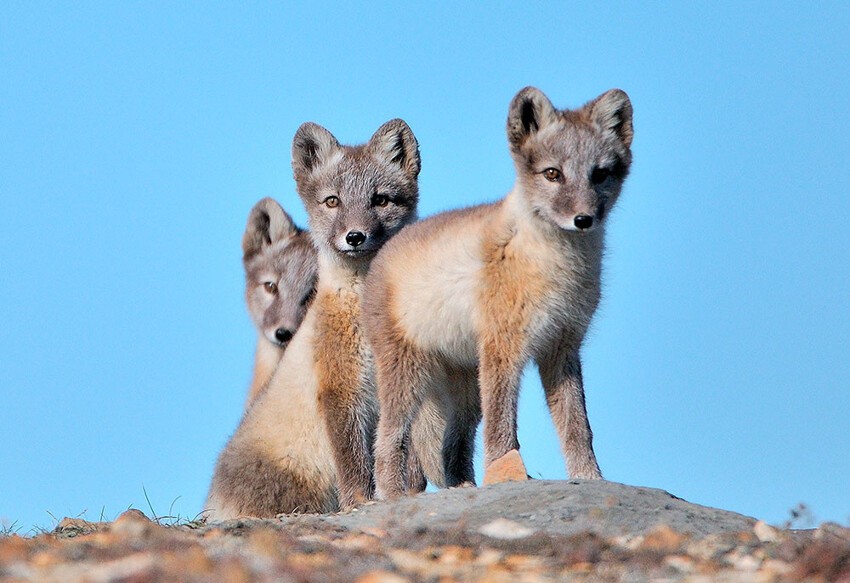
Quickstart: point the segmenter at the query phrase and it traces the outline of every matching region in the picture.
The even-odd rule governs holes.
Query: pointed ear
[[[614,133],[626,147],[630,147],[633,137],[633,125],[632,121],[633,111],[628,95],[624,91],[617,89],[612,89],[601,95],[586,106],[589,110],[591,118],[605,131]]]
[[[549,124],[558,120],[557,112],[551,102],[539,89],[532,87],[525,87],[513,99],[510,105],[507,123],[507,133],[509,142],[512,148],[518,149],[529,136]]]
[[[264,247],[289,238],[297,234],[299,230],[290,217],[274,199],[264,198],[257,203],[251,210],[243,237],[242,242],[243,253],[245,258],[252,256],[261,251]]]
[[[421,162],[417,140],[406,122],[400,119],[393,119],[382,125],[369,140],[367,147],[374,155],[388,163],[399,166],[406,174],[415,179],[421,170]]]
[[[306,122],[299,127],[293,139],[292,152],[292,166],[296,179],[307,176],[320,166],[327,162],[341,147],[336,138],[326,129],[312,122]]]

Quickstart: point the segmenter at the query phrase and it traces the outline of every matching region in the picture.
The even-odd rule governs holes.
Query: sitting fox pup
[[[258,332],[253,379],[246,400],[246,409],[271,377],[291,339],[305,317],[308,306],[314,295],[318,269],[316,250],[308,233],[296,226],[290,217],[274,199],[264,198],[255,205],[250,213],[242,241],[246,286],[245,294],[249,312]]]
[[[308,213],[311,233],[318,252],[319,276],[316,296],[266,388],[258,396],[218,459],[207,503],[207,517],[213,521],[242,516],[269,517],[288,512],[331,512],[371,497],[374,491],[372,449],[378,412],[377,399],[371,381],[371,355],[360,331],[360,295],[363,278],[376,251],[408,222],[415,221],[420,163],[417,140],[405,122],[393,119],[380,127],[367,144],[353,147],[341,146],[331,133],[314,123],[301,125],[293,141],[293,168],[298,191]]]
[[[412,420],[424,401],[446,403],[447,430],[443,455],[449,486],[472,479],[470,473],[478,390],[483,418],[486,482],[504,479],[489,476],[491,464],[519,447],[516,424],[520,375],[530,359],[538,365],[546,398],[572,478],[601,479],[586,411],[579,353],[582,341],[598,303],[605,220],[618,197],[631,164],[632,108],[626,93],[613,89],[577,110],[557,110],[542,92],[530,86],[517,93],[509,108],[507,135],[517,174],[515,188],[500,202],[437,215],[409,227],[388,243],[373,264],[364,293],[364,325],[374,353],[381,413],[375,450],[377,495],[388,499],[405,493],[405,465]],[[508,479],[525,479],[525,471]]]

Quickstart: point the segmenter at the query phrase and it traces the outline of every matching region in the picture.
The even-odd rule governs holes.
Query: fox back
[[[258,333],[254,373],[246,405],[251,403],[270,378],[288,344],[305,317],[308,306],[314,296],[318,270],[316,250],[308,233],[296,226],[290,217],[274,199],[264,198],[252,208],[242,240],[243,262],[245,273],[245,293],[248,310]]]

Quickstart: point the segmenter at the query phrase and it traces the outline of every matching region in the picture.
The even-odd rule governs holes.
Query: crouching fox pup
[[[376,481],[378,497],[395,497],[405,492],[405,465],[412,419],[425,400],[443,403],[448,421],[444,443],[444,460],[448,483],[467,479],[479,401],[483,418],[485,468],[518,446],[516,423],[519,382],[524,367],[531,359],[536,363],[571,477],[593,479],[602,478],[592,446],[592,433],[587,419],[579,353],[582,341],[600,297],[600,278],[605,220],[617,199],[631,163],[632,107],[624,91],[610,90],[577,110],[556,110],[544,94],[531,86],[517,93],[509,107],[507,134],[517,177],[513,190],[500,202],[437,215],[405,229],[381,251],[368,276],[364,298],[364,325],[374,353],[381,413],[376,444]]]
[[[258,332],[254,372],[246,403],[247,408],[266,384],[277,366],[283,353],[306,314],[307,308],[314,295],[318,269],[316,250],[308,233],[296,226],[290,217],[274,199],[264,198],[252,208],[242,240],[243,260],[246,283],[245,293],[248,310]]]
[[[259,394],[217,462],[207,505],[207,517],[216,520],[243,515],[267,517],[290,512],[331,512],[371,497],[374,490],[372,448],[378,413],[370,353],[360,329],[360,298],[362,283],[372,258],[385,242],[416,216],[420,162],[417,141],[406,123],[398,119],[384,123],[364,146],[342,146],[330,132],[314,123],[304,123],[293,140],[292,162],[297,189],[309,215],[310,232],[318,253],[319,274],[316,295],[302,324],[288,346],[265,390]]]

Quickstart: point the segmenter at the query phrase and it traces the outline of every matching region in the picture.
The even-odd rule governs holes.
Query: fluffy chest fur
[[[602,238],[601,231],[593,233],[566,233],[543,229],[533,222],[508,215],[494,219],[486,230],[482,246],[482,267],[480,273],[478,327],[481,332],[519,334],[524,337],[524,350],[531,356],[539,356],[554,342],[565,337],[579,343],[590,323],[600,297],[599,279]]]
[[[359,284],[352,283],[347,285],[327,287],[323,285],[315,299],[316,329],[313,341],[313,349],[315,357],[315,372],[319,389],[319,399],[323,398],[322,391],[332,387],[336,390],[343,388],[354,391],[367,384],[371,369],[371,356],[360,325],[360,295]]]
[[[555,233],[542,230],[533,218],[518,216],[512,204],[500,203],[438,216],[409,227],[391,245],[393,253],[381,268],[391,288],[387,301],[395,320],[407,339],[420,348],[462,365],[473,366],[477,363],[479,339],[485,333],[500,334],[504,329],[523,337],[523,345],[535,354],[546,345],[565,334],[581,338],[599,301],[599,281],[602,233]]]

